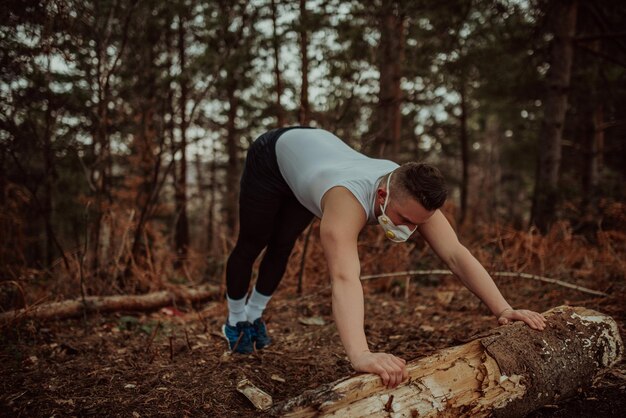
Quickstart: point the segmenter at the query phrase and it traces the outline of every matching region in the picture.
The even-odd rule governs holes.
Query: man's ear
[[[382,205],[387,195],[387,191],[382,188],[379,187],[376,192],[377,200],[378,204]]]

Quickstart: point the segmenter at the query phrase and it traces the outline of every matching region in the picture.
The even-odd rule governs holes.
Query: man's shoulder
[[[335,186],[328,190],[324,195],[321,202],[322,218],[331,216],[334,219],[341,221],[347,221],[352,224],[359,225],[361,229],[366,224],[366,214],[363,207],[359,201],[350,190],[343,186]]]
[[[322,199],[322,210],[326,204],[338,205],[345,209],[349,209],[353,208],[358,209],[362,207],[360,203],[351,190],[349,190],[346,186],[342,185],[338,185],[332,187],[323,194]]]

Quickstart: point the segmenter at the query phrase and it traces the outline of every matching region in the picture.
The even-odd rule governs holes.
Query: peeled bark
[[[621,360],[624,350],[617,325],[612,318],[592,310],[578,307],[559,307],[546,312],[548,327],[543,331],[535,331],[521,323],[500,327],[464,345],[441,350],[430,356],[411,362],[407,366],[410,379],[394,389],[386,389],[377,375],[365,374],[341,380],[303,394],[276,406],[273,410],[276,414],[298,417],[323,416],[352,417],[368,416],[395,417],[503,416],[508,417],[523,416],[545,404],[553,404],[576,393],[579,387],[589,385],[593,379]]]
[[[150,311],[177,302],[187,301],[194,302],[205,300],[219,293],[219,287],[208,285],[197,289],[190,289],[184,288],[163,291],[142,295],[105,296],[91,297],[86,297],[84,304],[82,299],[78,299],[46,304],[7,312],[0,314],[0,325],[5,325],[14,320],[20,320],[25,318],[42,320],[80,317],[83,313],[129,311]]]

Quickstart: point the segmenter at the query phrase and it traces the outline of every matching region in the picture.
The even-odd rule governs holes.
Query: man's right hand
[[[406,361],[391,354],[383,353],[373,353],[366,351],[357,356],[351,361],[353,368],[357,371],[373,373],[378,374],[387,388],[394,388],[409,377],[406,368]]]

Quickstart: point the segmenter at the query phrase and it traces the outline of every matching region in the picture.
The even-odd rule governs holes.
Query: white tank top
[[[277,162],[282,175],[300,203],[318,217],[322,217],[321,200],[326,191],[336,186],[343,186],[353,194],[363,207],[368,223],[375,223],[374,208],[374,197],[378,179],[397,168],[398,164],[388,160],[370,158],[354,150],[330,132],[320,129],[300,129],[296,128],[283,133],[276,142]]]

